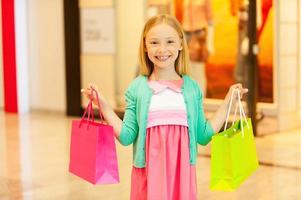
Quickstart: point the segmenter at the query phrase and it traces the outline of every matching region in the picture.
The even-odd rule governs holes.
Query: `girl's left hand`
[[[231,85],[225,99],[229,102],[231,97],[232,92],[236,89],[240,90],[239,91],[240,97],[238,98],[242,99],[243,95],[247,93],[248,91],[248,89],[247,88],[243,88],[242,85],[243,84],[238,83],[236,84]],[[233,97],[234,102],[236,102],[237,98],[238,100],[237,96],[237,93],[235,93]]]

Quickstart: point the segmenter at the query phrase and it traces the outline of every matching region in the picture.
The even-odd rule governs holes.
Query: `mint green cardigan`
[[[152,95],[152,91],[147,82],[148,81],[146,76],[139,76],[129,86],[125,94],[127,104],[124,117],[121,131],[118,139],[122,145],[126,146],[133,143],[133,163],[135,167],[141,168],[145,167],[145,151],[146,129],[149,106]],[[214,133],[214,131],[210,123],[206,119],[204,114],[202,93],[197,83],[188,76],[183,74],[183,84],[181,89],[183,94],[186,107],[188,124],[190,156],[190,164],[195,165],[197,157],[197,143],[204,145],[209,143]]]

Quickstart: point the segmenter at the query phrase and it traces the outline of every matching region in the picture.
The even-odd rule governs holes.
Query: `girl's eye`
[[[168,40],[167,43],[170,44],[175,43],[173,40]]]
[[[151,41],[150,44],[155,45],[153,44],[157,44],[159,43],[155,41]]]

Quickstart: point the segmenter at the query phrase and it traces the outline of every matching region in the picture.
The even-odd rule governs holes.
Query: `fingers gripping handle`
[[[105,121],[101,111],[101,107],[99,99],[98,93],[94,88],[90,88],[92,89],[92,94],[94,92],[96,96],[97,104],[99,111],[100,120],[103,121]],[[94,99],[90,100],[93,101],[93,100]]]
[[[81,121],[79,127],[80,127],[83,121],[84,120],[87,113],[88,111],[88,128],[90,123],[91,122],[90,117],[92,118],[92,122],[94,122],[94,118],[93,103],[93,99],[92,97],[89,101],[88,105],[87,106],[81,119]],[[91,87],[92,93],[93,94],[94,92],[96,97],[97,103],[97,104],[99,111],[99,116],[101,121],[105,121],[101,111],[100,101],[99,100],[98,93],[95,89]]]
[[[230,101],[227,113],[226,118],[224,129],[225,132],[228,122],[230,113],[232,105],[233,100],[233,96],[235,92],[237,93],[238,103],[239,110],[240,114],[240,121],[242,130],[242,134],[244,137],[244,129],[242,121],[243,117],[249,129],[249,123],[248,125],[244,110],[243,109],[243,108],[240,97],[240,93],[238,89],[233,89],[235,90],[232,90]],[[236,117],[237,107],[236,106],[235,113],[235,119]],[[234,120],[232,123],[233,126],[234,122]]]

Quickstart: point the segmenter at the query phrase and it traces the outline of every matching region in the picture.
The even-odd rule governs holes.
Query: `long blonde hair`
[[[163,23],[164,23],[174,28],[178,34],[182,44],[183,49],[179,51],[179,53],[178,57],[175,62],[175,70],[179,75],[183,75],[188,73],[189,59],[188,49],[186,40],[184,32],[179,22],[173,17],[169,15],[163,14],[152,17],[145,24],[141,35],[139,53],[140,74],[143,75],[150,76],[154,69],[153,63],[151,61],[148,57],[146,50],[145,38],[149,30],[156,25]]]

